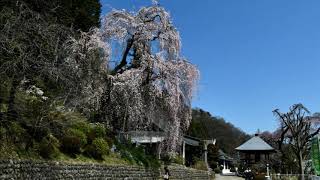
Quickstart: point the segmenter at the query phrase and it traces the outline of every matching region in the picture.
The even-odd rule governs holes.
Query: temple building
[[[258,134],[254,134],[256,135],[235,149],[240,153],[240,160],[244,162],[248,165],[251,165],[259,162],[265,160],[269,160],[270,153],[271,154],[275,152],[275,149],[272,147],[262,139],[260,138]]]
[[[218,157],[219,162],[218,160],[219,167],[220,165],[223,169],[222,170],[222,174],[226,175],[231,174],[231,166],[233,166],[233,163],[234,159],[229,156],[220,149],[218,151],[219,156]]]

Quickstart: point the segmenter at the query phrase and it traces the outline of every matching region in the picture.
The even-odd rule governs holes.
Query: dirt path
[[[237,176],[224,176],[217,174],[215,176],[215,180],[243,180],[245,179]]]

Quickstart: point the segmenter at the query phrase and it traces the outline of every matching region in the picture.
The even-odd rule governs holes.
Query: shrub
[[[133,158],[137,164],[146,166],[146,167],[150,166],[148,159],[148,158],[145,153],[143,148],[141,146],[139,147],[132,147],[130,148],[130,152]]]
[[[265,180],[266,178],[265,179],[265,174],[258,174],[254,176],[254,179],[257,180]]]
[[[106,130],[103,124],[99,124],[99,123],[95,125],[94,125],[93,129],[92,127],[88,135],[88,141],[91,142],[96,138],[105,138],[106,136]]]
[[[7,130],[5,128],[1,127],[0,128],[0,140],[5,139],[7,132]]]
[[[104,138],[106,135],[106,130],[103,124],[97,124],[98,125],[95,125],[94,129],[96,139],[97,138]]]
[[[74,129],[76,129],[82,132],[86,135],[88,135],[90,132],[92,128],[91,127],[89,123],[85,121],[77,121],[79,122],[75,122],[74,125],[73,123],[71,127]]]
[[[139,146],[140,147],[129,147],[129,150],[132,157],[135,162],[140,165],[144,165],[145,167],[149,167],[156,168],[160,167],[160,164],[157,158],[151,155],[146,155],[144,151],[143,147]]]
[[[78,112],[66,111],[64,106],[60,106],[56,105],[54,110],[49,112],[47,117],[47,121],[50,122],[49,127],[52,134],[60,139],[62,138],[64,134],[65,128],[69,128],[78,129],[86,134],[88,133],[90,127],[88,123],[87,124],[87,119],[79,113]]]
[[[88,156],[92,157],[96,159],[103,159],[103,156],[108,155],[110,151],[109,147],[106,141],[102,138],[97,138],[93,140],[92,144],[88,145],[85,150],[85,154]]]
[[[146,158],[148,161],[148,166],[147,167],[155,168],[159,168],[161,165],[158,158],[155,156],[153,156],[147,155]]]
[[[207,171],[207,167],[205,162],[203,161],[196,161],[195,165],[194,163],[194,168],[199,170],[203,170]]]
[[[174,158],[178,155],[175,153],[167,153],[163,154],[161,158],[164,162],[165,165],[168,165],[174,162]]]
[[[217,174],[221,173],[221,169],[218,167],[214,169],[214,172]]]
[[[25,129],[20,126],[17,122],[12,122],[9,126],[9,130],[10,134],[11,134],[16,137],[20,137],[25,133]]]
[[[59,148],[60,144],[58,139],[53,136],[54,135],[49,134],[48,136],[43,138],[40,143],[39,148],[39,153],[43,158],[50,159],[57,157],[59,154]]]
[[[81,148],[85,146],[87,143],[86,135],[81,131],[80,130],[71,128],[72,129],[68,129],[66,134],[65,135],[62,139],[62,146],[61,146],[63,151],[70,154],[74,154],[79,153],[81,152]]]
[[[161,159],[164,161],[165,165],[170,165],[168,164],[174,163],[183,165],[184,164],[184,160],[183,157],[175,153],[167,153],[163,155]]]
[[[165,165],[167,165],[171,164],[172,159],[171,158],[168,154],[163,154],[165,155],[162,155],[161,159],[162,159]]]
[[[172,159],[173,163],[184,165],[182,164],[184,164],[184,160],[182,156],[176,155],[177,156],[173,157],[173,161]]]
[[[113,139],[109,137],[106,137],[105,139],[109,146],[110,147],[112,147],[114,143]]]
[[[121,158],[122,158],[131,163],[134,163],[135,160],[134,159],[131,153],[129,153],[131,152],[125,149],[121,149],[120,152]]]
[[[135,163],[139,165],[144,165],[145,167],[158,168],[160,167],[160,163],[158,159],[155,157],[151,155],[146,155],[142,146],[136,147],[131,143],[129,142],[127,142],[124,144],[117,143],[116,145],[119,152],[122,158],[131,163]]]
[[[251,169],[253,171],[258,173],[262,173],[266,172],[266,165],[267,163],[262,161],[262,162],[257,163],[252,166]]]

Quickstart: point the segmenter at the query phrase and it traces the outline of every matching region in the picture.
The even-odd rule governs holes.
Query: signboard
[[[317,175],[320,175],[320,148],[319,137],[316,137],[312,139],[312,151],[311,153],[313,166]]]

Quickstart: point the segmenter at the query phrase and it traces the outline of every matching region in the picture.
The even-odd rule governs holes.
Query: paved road
[[[243,180],[245,179],[237,176],[222,176],[218,174],[215,175],[215,180]]]

